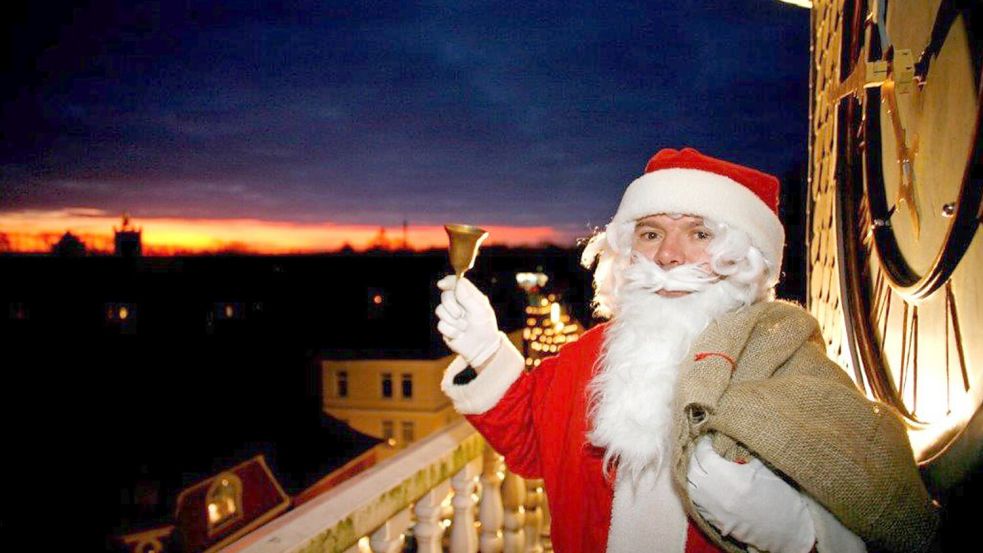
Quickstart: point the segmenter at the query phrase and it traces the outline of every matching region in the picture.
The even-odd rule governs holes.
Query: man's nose
[[[667,237],[659,246],[655,256],[655,260],[658,265],[665,269],[671,268],[680,265],[684,264],[684,257],[681,246],[676,239]]]

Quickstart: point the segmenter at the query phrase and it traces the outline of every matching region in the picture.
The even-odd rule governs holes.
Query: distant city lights
[[[539,366],[543,358],[557,353],[563,344],[576,341],[584,330],[566,312],[555,294],[542,294],[537,286],[522,286],[532,280],[527,277],[520,279],[517,274],[517,282],[528,294],[528,304],[525,310],[526,318],[526,326],[523,330],[522,335],[525,346],[525,363],[528,370]],[[546,282],[545,277],[542,282]]]

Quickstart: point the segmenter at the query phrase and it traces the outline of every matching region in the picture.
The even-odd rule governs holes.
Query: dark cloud
[[[8,23],[21,46],[5,67],[3,86],[2,186],[5,208],[83,206],[142,215],[233,216],[390,224],[407,216],[411,221],[480,220],[486,223],[580,225],[603,223],[616,206],[622,187],[641,170],[647,157],[661,146],[690,145],[778,173],[806,157],[809,12],[775,2],[736,0],[732,2],[431,2],[397,7],[367,2],[181,2],[94,2],[83,8],[14,8]]]

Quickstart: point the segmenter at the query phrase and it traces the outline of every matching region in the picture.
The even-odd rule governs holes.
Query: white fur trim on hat
[[[775,281],[781,268],[785,236],[784,229],[778,217],[754,192],[731,178],[713,172],[682,168],[659,169],[643,175],[630,184],[625,192],[617,212],[612,221],[612,226],[632,222],[644,217],[662,213],[692,215],[708,218],[741,230],[748,234],[753,245],[761,251],[769,265],[770,280]]]

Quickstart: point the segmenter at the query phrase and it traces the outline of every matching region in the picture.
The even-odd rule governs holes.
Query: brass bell
[[[462,278],[466,271],[472,268],[481,242],[488,236],[488,232],[483,229],[473,226],[461,224],[449,224],[444,227],[449,237],[449,251],[450,263],[458,279]]]

